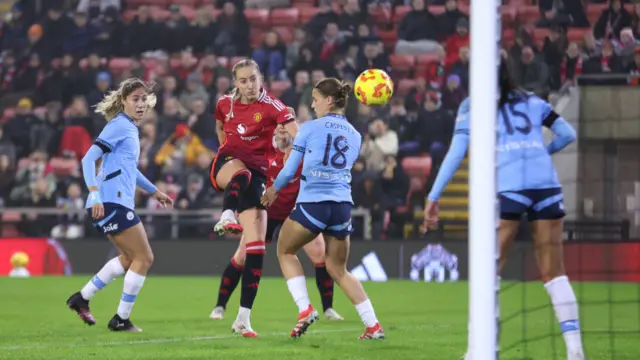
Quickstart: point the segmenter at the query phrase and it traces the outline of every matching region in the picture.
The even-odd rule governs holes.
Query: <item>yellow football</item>
[[[366,105],[385,105],[393,95],[394,85],[390,77],[385,71],[378,69],[370,69],[361,73],[356,80],[354,87],[354,93],[359,102]]]
[[[13,268],[25,267],[28,265],[29,261],[29,256],[25,252],[19,251],[11,255],[10,262]]]

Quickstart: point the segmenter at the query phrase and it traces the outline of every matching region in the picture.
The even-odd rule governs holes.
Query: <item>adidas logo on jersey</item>
[[[114,231],[118,230],[118,224],[116,223],[111,223],[106,226],[103,227],[103,231],[105,232]]]
[[[371,252],[362,258],[362,263],[351,270],[351,272],[357,279],[361,281],[365,281],[384,282],[388,280],[387,275],[379,259],[374,252]]]

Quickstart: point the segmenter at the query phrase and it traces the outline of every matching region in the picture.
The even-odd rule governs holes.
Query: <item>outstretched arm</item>
[[[294,176],[297,171],[302,160],[304,155],[304,149],[294,144],[292,149],[287,160],[283,169],[279,173],[274,183],[275,190],[279,192],[283,188],[285,187]]]
[[[153,194],[158,190],[156,186],[143,175],[140,171],[141,170],[136,170],[136,185],[144,190],[149,194]]]
[[[456,130],[449,150],[440,168],[435,181],[428,196],[428,200],[436,202],[439,200],[442,192],[453,176],[465,155],[469,144],[469,137],[468,130]]]

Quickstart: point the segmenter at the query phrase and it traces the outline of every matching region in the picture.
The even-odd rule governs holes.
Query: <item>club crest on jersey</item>
[[[246,133],[248,129],[246,125],[242,124],[238,124],[237,126],[237,130],[239,134],[244,134]]]
[[[262,119],[262,114],[260,113],[255,113],[253,116],[254,121],[257,123],[261,121]]]

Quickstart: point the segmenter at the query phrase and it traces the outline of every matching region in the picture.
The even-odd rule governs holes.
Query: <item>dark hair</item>
[[[499,102],[499,107],[503,106],[509,102],[511,98],[511,94],[517,89],[509,71],[506,61],[501,61],[499,69],[499,78],[498,83],[500,95]]]
[[[326,97],[332,97],[334,101],[334,107],[340,109],[345,108],[347,103],[348,98],[351,91],[351,86],[341,81],[336,78],[325,78],[317,83],[314,88],[322,95]]]

